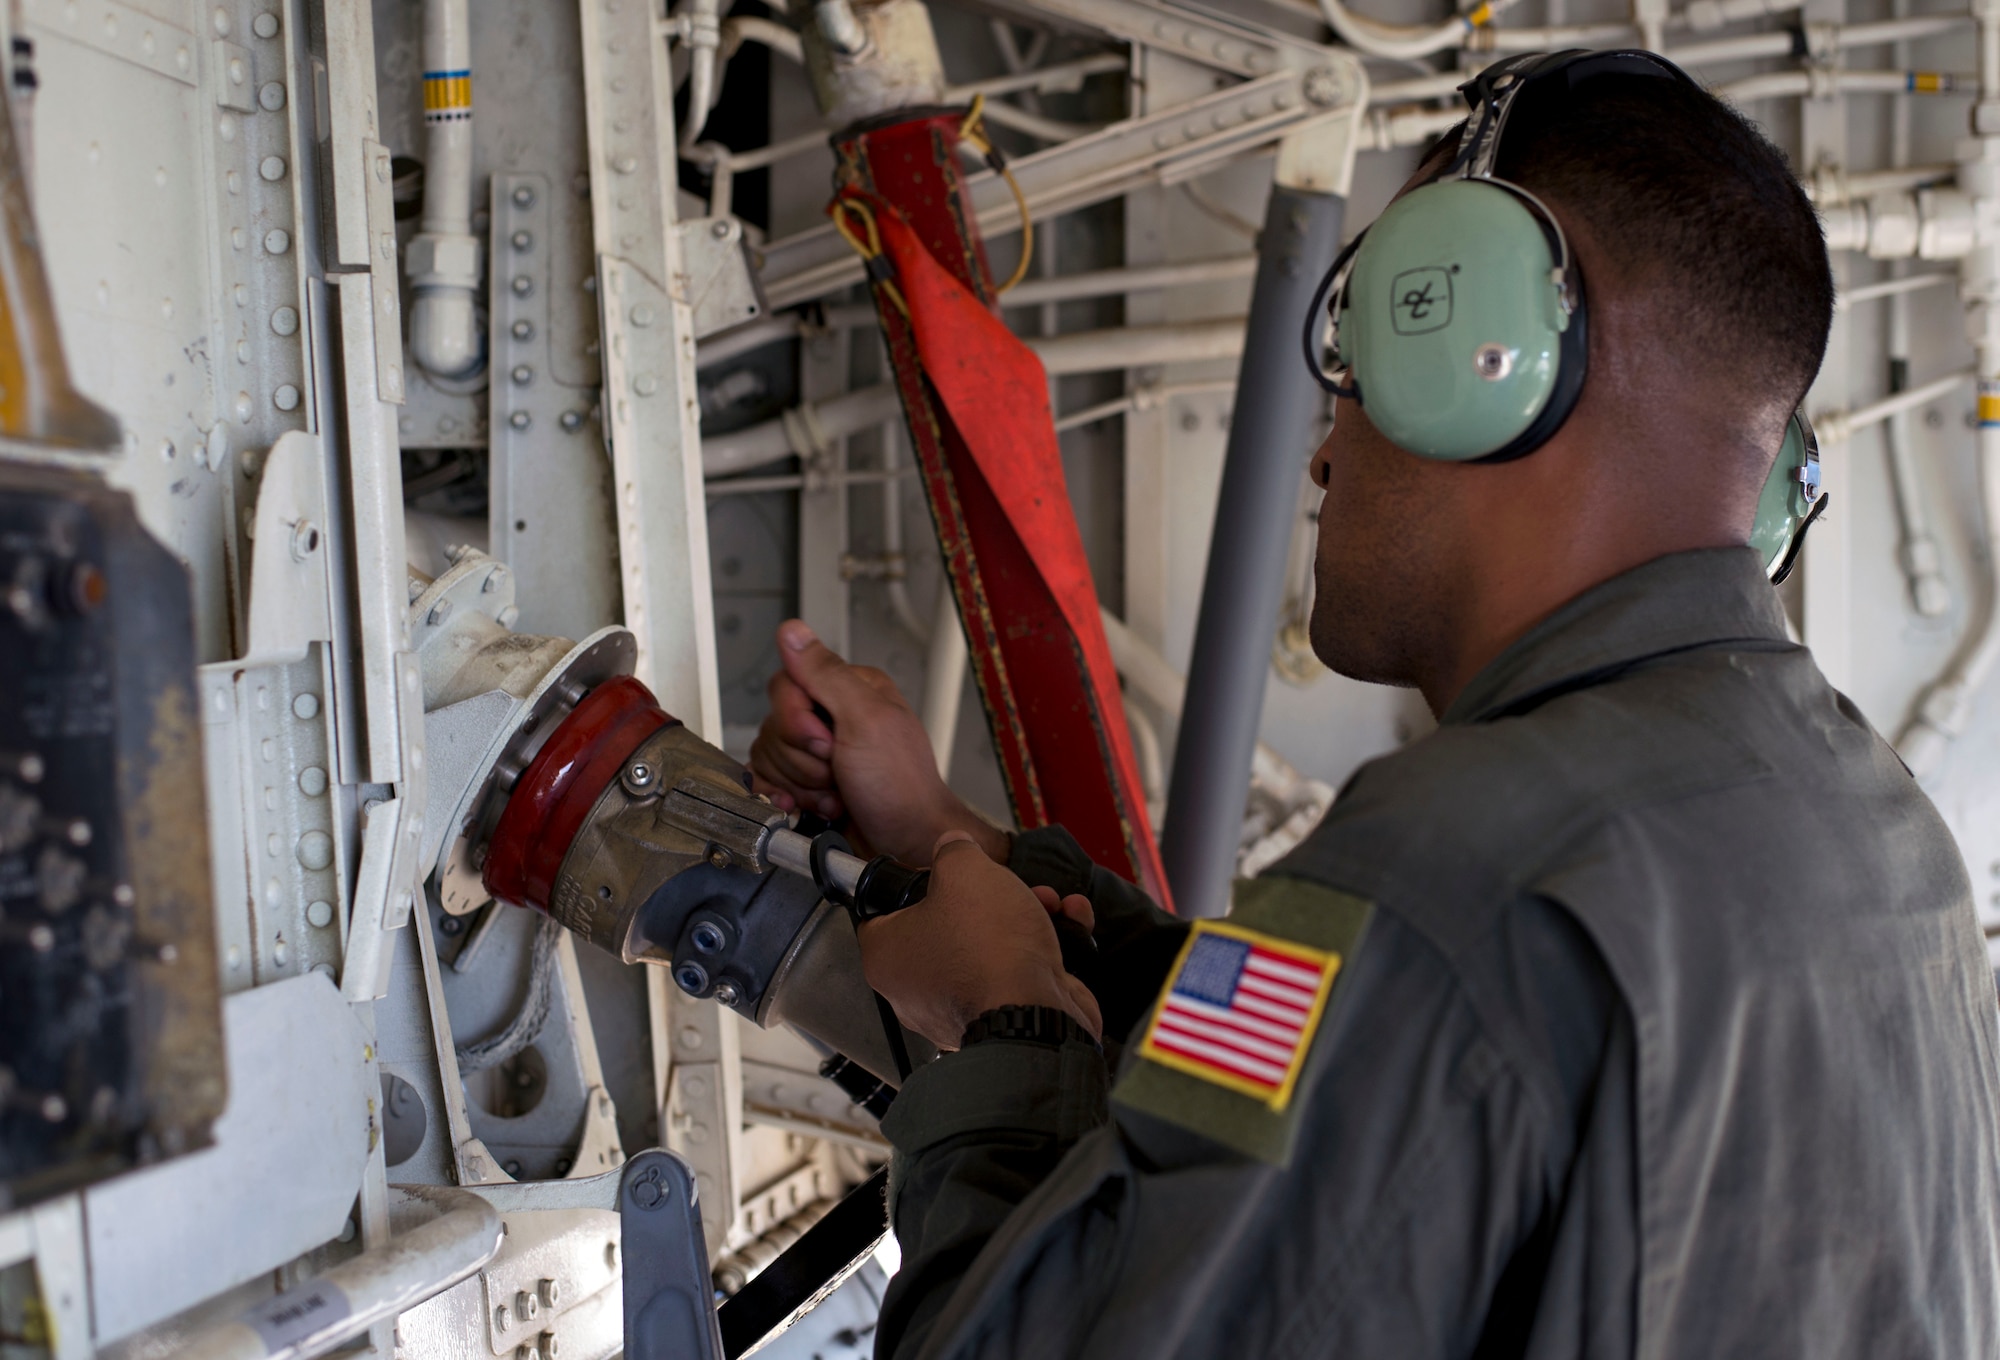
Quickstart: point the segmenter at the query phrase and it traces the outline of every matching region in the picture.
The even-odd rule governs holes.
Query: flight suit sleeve
[[[1082,894],[1092,903],[1097,960],[1086,981],[1094,993],[1113,1051],[1152,1003],[1185,938],[1188,923],[1160,909],[1139,887],[1093,862],[1069,832],[1057,825],[1015,834],[1007,867],[1029,885],[1053,887],[1060,895]]]
[[[1480,1344],[1502,1281],[1532,1245],[1561,1184],[1575,1117],[1561,1083],[1532,1072],[1533,1046],[1497,1042],[1448,961],[1400,917],[1378,911],[1345,967],[1305,1059],[1282,1139],[1228,1127],[1227,1111],[1132,1106],[1121,1094],[1148,1062],[1135,1042],[1115,1083],[1091,1046],[982,1042],[918,1071],[881,1125],[892,1144],[891,1213],[904,1261],[885,1298],[876,1344],[879,1360],[939,1360],[943,1357],[1391,1355],[1413,1357],[1468,1355]],[[1601,964],[1566,937],[1535,985],[1546,996],[1603,995]],[[1520,929],[1542,929],[1556,908],[1520,913]]]

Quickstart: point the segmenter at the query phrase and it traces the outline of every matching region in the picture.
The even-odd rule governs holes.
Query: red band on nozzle
[[[677,721],[660,709],[649,689],[628,675],[610,680],[588,692],[542,747],[517,782],[490,840],[482,871],[483,886],[498,900],[547,911],[556,876],[570,847],[606,787],[617,779],[630,756],[661,728]]]

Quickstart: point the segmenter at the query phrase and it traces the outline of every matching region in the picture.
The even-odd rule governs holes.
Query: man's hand
[[[964,831],[997,862],[1006,860],[1008,837],[953,794],[938,773],[934,753],[921,721],[887,675],[875,668],[850,665],[822,644],[804,622],[791,619],[778,628],[778,650],[784,669],[768,683],[770,710],[751,749],[750,765],[758,789],[785,810],[802,809],[833,819],[845,812],[860,847],[919,866],[927,864],[934,844],[945,831]]]
[[[1094,996],[1064,969],[1052,915],[1063,914],[1088,930],[1091,910],[1084,897],[1058,899],[1051,889],[1030,890],[1020,879],[982,853],[967,834],[951,831],[939,839],[932,853],[932,876],[927,895],[914,906],[861,924],[858,930],[867,982],[891,1003],[903,1025],[943,1049],[955,1049],[971,1021],[988,1010],[1011,1005],[1042,1005],[1063,1009],[1097,1036],[1103,1026]]]

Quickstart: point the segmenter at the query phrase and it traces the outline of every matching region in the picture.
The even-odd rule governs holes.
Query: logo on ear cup
[[[1415,335],[1437,331],[1450,324],[1453,312],[1453,295],[1451,273],[1442,267],[1423,267],[1402,272],[1394,278],[1390,291],[1393,330],[1398,334]]]

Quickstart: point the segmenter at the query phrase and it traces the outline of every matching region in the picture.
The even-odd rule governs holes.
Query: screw
[[[535,194],[533,189],[525,184],[514,188],[512,195],[512,202],[517,208],[526,209],[532,207],[535,201]]]
[[[515,411],[509,417],[508,422],[511,428],[517,431],[525,431],[530,428],[532,421],[530,414],[525,411]]]
[[[726,942],[725,937],[719,926],[712,922],[704,921],[696,924],[691,932],[691,942],[696,949],[704,953],[714,953],[720,951]]]
[[[699,995],[707,988],[708,978],[706,970],[696,963],[690,961],[679,966],[675,972],[675,981],[684,991],[692,995]]]
[[[716,220],[712,225],[711,232],[718,239],[725,240],[730,238],[736,231],[733,222],[725,218]]]
[[[534,336],[534,327],[532,322],[524,319],[514,321],[509,329],[513,338],[518,341],[528,341]]]
[[[585,420],[581,412],[574,410],[570,410],[562,413],[558,420],[562,429],[567,432],[574,432],[580,428]]]
[[[714,994],[716,1001],[725,1006],[732,1006],[736,1004],[740,995],[735,983],[725,980],[717,984]]]
[[[637,794],[642,794],[652,789],[658,780],[658,771],[644,760],[637,760],[628,765],[624,773],[623,781],[628,791]]]
[[[514,249],[519,252],[527,252],[532,248],[533,240],[531,233],[525,230],[520,230],[513,233],[510,239]]]
[[[510,374],[511,381],[517,386],[527,386],[532,382],[534,374],[533,368],[525,364],[515,365]]]
[[[719,846],[712,848],[708,856],[708,862],[716,868],[727,868],[732,862],[732,856],[726,848]]]
[[[452,603],[447,599],[438,599],[427,615],[427,622],[434,626],[443,625],[452,613]]]
[[[1479,345],[1474,354],[1474,368],[1479,377],[1487,381],[1500,381],[1511,373],[1514,357],[1511,349],[1498,342]]]

